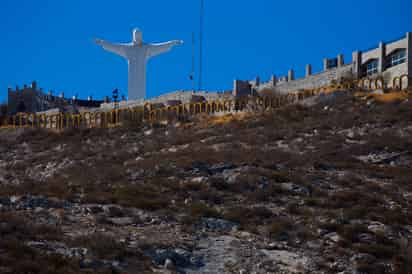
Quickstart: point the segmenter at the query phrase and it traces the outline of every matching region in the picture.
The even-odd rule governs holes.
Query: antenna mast
[[[195,32],[192,32],[192,68],[191,70],[190,79],[192,83],[192,91],[195,92],[195,61],[196,55],[195,38]]]
[[[199,39],[199,85],[198,90],[201,91],[202,87],[202,76],[203,70],[202,72],[203,60],[203,27],[204,21],[203,23],[204,17],[204,0],[200,0],[200,23],[199,28],[200,26]]]

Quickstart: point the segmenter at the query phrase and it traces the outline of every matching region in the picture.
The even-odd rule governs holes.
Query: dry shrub
[[[390,93],[380,94],[376,94],[372,93],[368,94],[366,98],[369,99],[373,99],[381,103],[389,103],[400,102],[405,100],[409,98],[409,97],[408,93],[404,92],[388,92]]]
[[[114,237],[104,234],[96,233],[91,235],[78,237],[72,240],[70,244],[73,246],[83,246],[91,250],[93,254],[99,258],[103,259],[114,260],[122,260],[127,257],[131,255],[127,249],[125,245],[117,241]]]
[[[348,225],[339,226],[337,231],[338,233],[344,240],[345,241],[350,244],[355,243],[359,241],[358,236],[362,233],[368,233],[369,231],[367,227],[362,225],[352,225],[348,224]]]
[[[149,186],[138,185],[140,186],[125,186],[116,188],[114,194],[114,199],[116,203],[125,206],[130,207],[134,207],[149,210],[157,210],[162,209],[167,207],[169,203],[157,190]]]
[[[381,264],[371,263],[359,263],[356,265],[356,269],[358,273],[367,274],[384,274],[388,273],[386,268],[385,265]]]
[[[6,267],[12,271],[9,273],[41,273],[50,274],[59,273],[66,274],[89,273],[89,271],[80,269],[79,261],[71,258],[66,258],[56,254],[51,254],[47,255],[41,253],[37,250],[24,245],[20,240],[14,239],[0,239],[0,246],[7,251],[0,254],[0,265]],[[98,274],[102,272],[94,272]]]
[[[36,224],[32,221],[27,218],[22,216],[17,213],[7,212],[0,212],[0,223],[2,224],[0,227],[0,234],[2,239],[11,238],[17,238],[23,240],[46,240],[55,241],[61,239],[61,231],[54,226],[45,225],[41,224]]]
[[[268,231],[269,235],[272,239],[279,240],[288,240],[292,231],[294,227],[293,223],[290,219],[284,218],[280,218],[275,220],[268,226]]]
[[[255,233],[257,230],[257,226],[265,224],[269,222],[274,216],[272,211],[264,207],[242,207],[238,206],[240,207],[235,207],[227,208],[223,216],[224,219],[240,224],[240,229],[247,230]]]
[[[411,242],[406,240],[398,245],[400,246],[398,254],[397,254],[393,257],[392,261],[394,268],[394,273],[397,274],[412,273],[412,246]]]
[[[219,218],[220,216],[219,212],[214,208],[202,203],[193,203],[195,204],[191,204],[188,209],[191,216],[197,218],[203,218],[201,217],[208,218]]]
[[[394,257],[397,251],[397,247],[395,246],[391,246],[379,244],[357,244],[352,247],[361,253],[367,253],[375,256],[376,258],[381,259],[388,259]]]

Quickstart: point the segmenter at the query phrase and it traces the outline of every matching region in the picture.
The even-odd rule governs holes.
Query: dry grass
[[[216,116],[197,116],[190,122],[172,126],[155,126],[150,135],[144,134],[149,129],[132,126],[128,129],[119,128],[101,131],[68,131],[61,134],[27,131],[17,137],[4,140],[5,152],[19,149],[25,141],[35,151],[28,160],[15,163],[10,170],[19,174],[24,181],[20,186],[0,186],[0,196],[33,194],[54,197],[79,203],[115,204],[126,207],[143,209],[180,223],[192,233],[197,233],[194,226],[203,217],[222,218],[239,224],[239,229],[249,231],[269,240],[298,240],[305,241],[314,237],[318,228],[337,233],[344,239],[336,249],[343,253],[364,252],[378,256],[378,263],[369,267],[360,264],[358,268],[366,273],[378,272],[382,262],[388,263],[393,257],[401,270],[410,268],[409,251],[398,249],[396,244],[375,235],[371,244],[361,243],[360,234],[372,234],[363,226],[352,225],[360,220],[380,222],[396,230],[412,223],[410,202],[402,196],[412,189],[409,153],[402,154],[404,158],[400,163],[366,163],[358,160],[357,156],[390,152],[400,153],[410,151],[412,143],[409,130],[412,120],[412,102],[396,103],[399,94],[385,96],[381,103],[367,103],[347,92],[311,107],[292,105],[259,115],[244,114]],[[25,171],[38,164],[46,164],[52,159],[59,162],[64,156],[77,162],[41,184],[25,176]],[[100,246],[96,238],[88,238],[83,241],[96,255],[112,259],[121,256],[139,256],[129,253],[110,239]],[[38,228],[34,237],[24,225],[10,221],[6,234],[43,240],[48,229]],[[62,142],[68,147],[64,152],[48,152]],[[223,172],[212,168],[225,165],[231,180]],[[293,189],[285,188],[285,183],[291,183]],[[343,132],[355,131],[352,137]],[[197,182],[191,178],[206,178]],[[279,143],[287,144],[283,149]],[[49,235],[57,234],[50,230]]]
[[[370,93],[366,95],[361,93],[357,94],[360,96],[366,99],[373,99],[378,102],[383,103],[392,103],[401,102],[406,100],[410,98],[410,94],[407,93],[409,92],[399,91],[394,91],[382,94],[378,94]]]

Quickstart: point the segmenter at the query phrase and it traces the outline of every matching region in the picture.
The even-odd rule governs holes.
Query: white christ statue
[[[146,95],[146,66],[147,62],[150,58],[169,51],[173,46],[183,44],[183,41],[177,40],[161,43],[144,43],[142,37],[142,32],[138,29],[133,29],[133,40],[131,43],[121,44],[113,44],[100,39],[96,39],[96,43],[101,46],[106,50],[112,52],[125,58],[128,62],[128,100],[144,99]]]

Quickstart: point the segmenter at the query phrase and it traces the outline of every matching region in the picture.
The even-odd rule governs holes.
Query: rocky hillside
[[[388,102],[380,97],[355,96],[348,92],[337,92],[274,111],[252,115],[225,116],[212,118],[200,116],[191,121],[142,128],[134,127],[103,130],[68,131],[61,134],[29,130],[0,132],[0,273],[246,273],[412,273],[412,101],[405,96]]]

